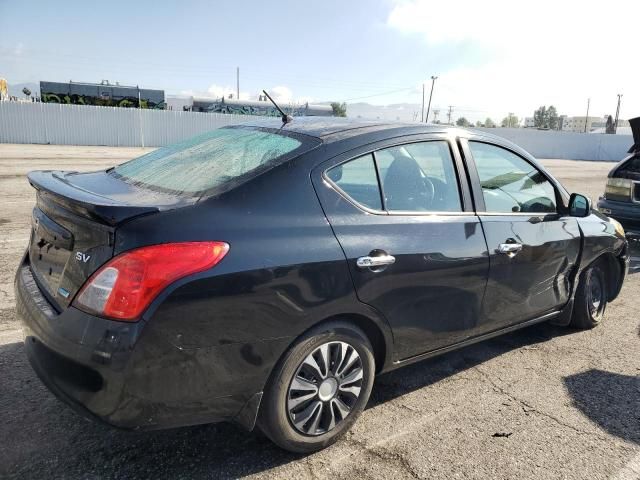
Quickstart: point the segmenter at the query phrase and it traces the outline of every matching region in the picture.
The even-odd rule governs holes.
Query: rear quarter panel
[[[321,209],[303,158],[297,161],[277,167],[235,190],[192,206],[139,218],[119,228],[116,233],[116,253],[144,245],[169,242],[209,240],[226,241],[231,247],[226,257],[213,269],[176,282],[155,300],[145,315],[146,326],[140,341],[146,344],[139,355],[160,358],[163,366],[162,376],[188,389],[194,380],[184,375],[186,365],[203,383],[201,394],[209,397],[213,391],[235,394],[261,391],[273,366],[295,338],[324,319],[348,313],[367,316],[377,323],[387,339],[391,336],[383,320],[369,307],[357,301],[344,255]],[[165,342],[168,348],[153,348]]]

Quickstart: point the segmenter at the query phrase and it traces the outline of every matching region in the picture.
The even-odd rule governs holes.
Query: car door
[[[457,146],[444,136],[430,136],[418,139],[414,137],[389,141],[360,148],[332,159],[314,171],[313,180],[325,213],[346,256],[358,298],[380,311],[390,323],[394,337],[396,361],[464,340],[478,325],[489,265],[486,244],[478,217],[474,213],[470,194]]]
[[[580,233],[577,220],[563,213],[562,200],[558,185],[526,155],[482,137],[472,137],[462,141],[467,164],[470,169],[476,204],[488,246],[490,266],[489,280],[482,308],[484,324],[493,328],[501,328],[527,321],[560,309],[570,298],[571,276],[580,252]]]

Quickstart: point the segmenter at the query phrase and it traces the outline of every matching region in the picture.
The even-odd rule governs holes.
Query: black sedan
[[[607,303],[617,297],[628,269],[627,243],[620,224],[593,210],[587,197],[569,193],[525,151],[495,136],[442,126],[360,123],[335,120],[296,119],[285,125],[276,120],[219,129],[178,145],[163,148],[106,171],[87,173],[48,171],[30,172],[28,179],[37,192],[30,243],[16,275],[17,311],[24,324],[26,350],[35,371],[54,393],[81,412],[115,426],[131,429],[159,428],[231,420],[249,429],[257,426],[277,444],[292,451],[310,452],[331,444],[353,424],[366,405],[376,374],[543,321],[589,329],[601,322]]]
[[[629,151],[629,155],[615,166],[609,173],[604,196],[600,198],[597,206],[599,211],[619,220],[627,228],[640,235],[640,117],[630,120],[634,140],[634,144]]]

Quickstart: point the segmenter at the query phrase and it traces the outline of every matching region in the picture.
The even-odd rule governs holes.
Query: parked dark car
[[[292,451],[310,452],[331,444],[352,425],[367,403],[376,374],[546,320],[579,328],[591,328],[601,322],[607,303],[617,297],[628,269],[627,243],[619,223],[591,209],[588,198],[568,192],[524,150],[496,136],[443,126],[380,124],[332,120],[296,119],[285,126],[276,120],[215,130],[190,141],[160,149],[111,169],[89,173],[37,171],[27,177],[37,192],[30,243],[16,275],[17,312],[24,322],[26,351],[35,371],[54,393],[81,412],[115,426],[131,429],[159,428],[231,420],[251,430],[256,425],[277,444]]]
[[[619,163],[609,172],[604,196],[599,199],[597,206],[599,211],[618,220],[628,229],[640,235],[640,117],[629,120],[632,129],[634,144],[629,151],[629,155]]]

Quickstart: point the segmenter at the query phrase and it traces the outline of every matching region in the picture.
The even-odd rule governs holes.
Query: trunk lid
[[[188,201],[167,194],[149,191],[122,182],[105,171],[86,173],[51,171],[36,171],[28,174],[28,180],[36,190],[36,205],[32,214],[31,237],[28,251],[32,272],[43,293],[59,312],[67,307],[88,277],[113,256],[115,231],[118,226],[129,219],[180,206]]]

